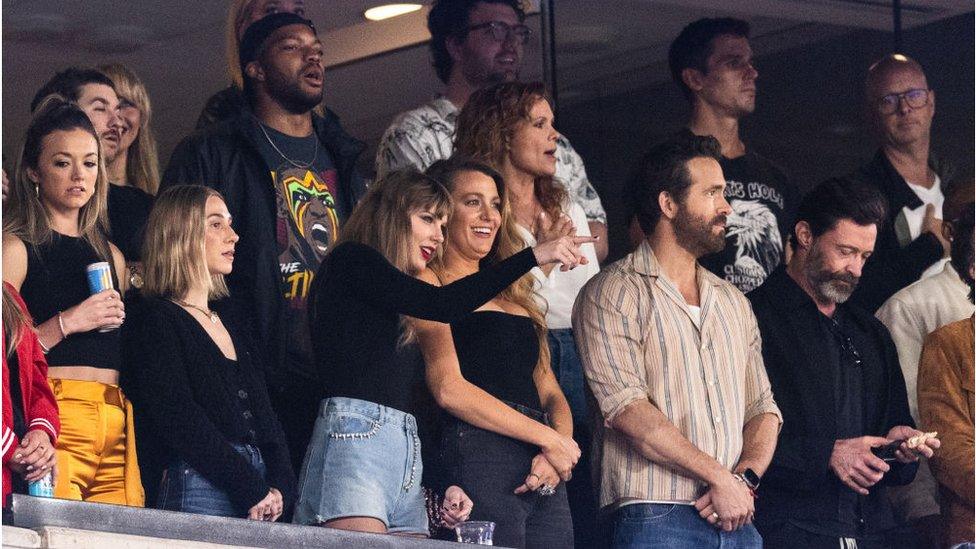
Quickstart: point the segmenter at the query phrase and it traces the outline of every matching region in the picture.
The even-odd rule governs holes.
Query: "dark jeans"
[[[612,548],[620,549],[762,549],[763,540],[753,525],[747,525],[733,532],[724,532],[712,526],[700,517],[693,505],[687,504],[632,504],[619,509],[613,516],[613,533]],[[807,548],[801,544],[794,544],[794,548]]]
[[[494,545],[521,548],[556,549],[573,547],[573,525],[564,485],[560,484],[553,496],[542,496],[535,492],[519,495],[512,492],[523,483],[531,468],[531,460],[540,452],[537,447],[482,429],[453,418],[444,428],[442,450],[444,467],[452,484],[456,484],[464,489],[474,504],[470,520],[488,520],[496,523],[493,540]],[[536,420],[544,418],[541,413],[522,406],[512,406]]]
[[[164,470],[159,492],[157,508],[167,510],[226,517],[245,518],[249,509],[236,509],[225,492],[211,483],[198,472],[183,461],[179,460]],[[234,445],[235,449],[246,458],[262,477],[266,477],[266,467],[259,449],[251,445]]]
[[[772,526],[763,525],[763,541],[766,549],[791,549],[799,547],[806,549],[837,549],[842,546],[839,537],[810,532],[789,522],[785,522]],[[894,546],[884,541],[879,540],[857,539],[857,549],[887,549]]]
[[[582,455],[574,471],[573,477],[566,485],[573,522],[576,548],[598,549],[607,546],[608,540],[607,532],[599,524],[599,506],[591,466],[591,435],[586,394],[586,382],[572,329],[555,329],[548,331],[548,340],[551,356],[551,366],[562,390],[570,406],[574,424],[574,438],[580,447]]]

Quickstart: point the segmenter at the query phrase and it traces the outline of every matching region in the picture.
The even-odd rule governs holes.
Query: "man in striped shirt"
[[[697,264],[700,256],[721,250],[725,243],[725,220],[732,210],[723,195],[725,180],[719,163],[721,147],[713,137],[681,134],[653,147],[644,159],[631,194],[645,238],[637,250],[592,278],[577,298],[573,321],[587,378],[604,419],[594,443],[602,450],[600,504],[612,516],[614,547],[708,548],[761,547],[762,541],[752,523],[754,491],[772,457],[781,420],[763,365],[758,328],[750,307],[742,292]]]

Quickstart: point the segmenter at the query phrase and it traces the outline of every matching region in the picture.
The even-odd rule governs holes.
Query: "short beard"
[[[674,220],[674,233],[678,244],[698,258],[713,253],[721,252],[725,246],[725,231],[718,235],[712,234],[712,229],[717,222],[726,222],[726,216],[719,215],[707,221],[702,217],[693,215],[687,211],[683,205],[679,204],[678,214]]]
[[[860,278],[846,273],[835,273],[828,270],[824,264],[823,254],[816,240],[811,247],[803,269],[804,274],[818,301],[828,303],[843,304],[848,300],[856,288]]]
[[[278,103],[288,112],[292,114],[306,114],[322,102],[323,90],[313,94],[303,93],[298,82],[293,82],[269,72],[266,87],[268,95]]]

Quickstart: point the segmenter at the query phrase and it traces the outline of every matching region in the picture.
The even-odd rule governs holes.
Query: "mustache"
[[[832,281],[840,281],[852,286],[856,286],[861,278],[848,273],[831,273],[829,280]]]

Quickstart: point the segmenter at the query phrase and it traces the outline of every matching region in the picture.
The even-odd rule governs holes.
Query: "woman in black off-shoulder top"
[[[422,367],[403,367],[417,362],[396,360],[402,347],[414,340],[413,329],[402,320],[407,316],[448,323],[465,316],[538,264],[561,262],[571,267],[579,261],[579,238],[561,237],[526,250],[491,269],[440,288],[413,278],[438,252],[444,239],[443,226],[452,208],[449,195],[439,183],[412,169],[392,173],[374,184],[346,222],[336,246],[327,254],[313,283],[309,313],[314,358],[322,387],[323,399],[301,473],[294,522],[353,530],[427,535],[428,527],[420,483],[422,468],[413,397],[417,383],[423,384]]]

